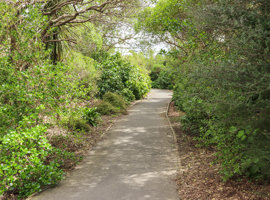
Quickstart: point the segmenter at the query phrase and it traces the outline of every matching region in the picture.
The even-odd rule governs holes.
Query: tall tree
[[[139,5],[140,1],[138,0],[66,0],[50,0],[38,1],[34,0],[24,1],[12,1],[8,0],[1,3],[4,7],[6,4],[9,9],[13,9],[17,16],[17,20],[12,18],[13,21],[6,23],[5,28],[11,32],[16,31],[16,26],[21,23],[23,19],[33,17],[32,13],[28,13],[28,9],[31,8],[37,9],[46,19],[41,26],[36,28],[39,34],[39,39],[46,45],[47,49],[51,49],[51,58],[54,63],[61,59],[61,46],[62,42],[71,43],[76,43],[76,35],[70,34],[74,28],[87,22],[103,24],[103,26],[114,24],[111,22],[115,20],[116,17],[122,19],[130,14],[129,10]],[[16,45],[16,40],[12,33],[10,36],[11,40],[10,49],[13,50]],[[2,41],[6,37],[1,34],[0,41]]]

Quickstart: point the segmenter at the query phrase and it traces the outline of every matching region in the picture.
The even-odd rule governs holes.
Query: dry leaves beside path
[[[212,163],[215,157],[215,149],[196,148],[196,141],[192,140],[192,137],[184,135],[181,130],[181,127],[179,122],[180,118],[183,113],[179,112],[174,106],[172,102],[169,109],[169,117],[178,138],[179,151],[181,163],[183,170],[183,174],[181,174],[177,181],[179,188],[179,194],[182,200],[195,200],[199,199],[204,200],[220,200],[225,199],[242,200],[265,200],[270,199],[270,187],[269,183],[261,181],[253,181],[247,178],[241,177],[236,177],[226,182],[221,179],[219,174],[220,166]]]
[[[101,121],[97,127],[91,127],[90,133],[87,133],[83,134],[79,133],[74,135],[69,135],[69,137],[68,138],[62,137],[57,135],[57,136],[52,138],[51,141],[52,146],[56,147],[60,149],[63,149],[69,152],[74,152],[76,156],[76,157],[81,158],[85,157],[85,156],[89,149],[90,149],[98,142],[104,139],[105,134],[107,129],[113,124],[113,121],[119,116],[101,116]],[[64,164],[61,168],[67,173],[68,173],[74,169],[77,164],[77,163],[72,160],[64,160]]]

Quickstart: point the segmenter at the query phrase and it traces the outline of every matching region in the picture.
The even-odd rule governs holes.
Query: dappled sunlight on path
[[[164,200],[179,200],[174,180],[177,172],[177,154],[176,150],[173,146],[173,137],[168,126],[165,116],[166,106],[171,98],[171,92],[164,90],[152,90],[150,97],[139,102],[129,109],[129,115],[122,117],[109,132],[111,132],[107,139],[98,144],[88,155],[83,162],[77,167],[75,172],[55,188],[46,191],[39,196],[34,198],[40,200],[44,199],[49,200],[69,199],[118,200],[139,200],[143,199]]]

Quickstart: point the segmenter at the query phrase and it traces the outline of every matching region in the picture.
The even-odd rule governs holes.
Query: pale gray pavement
[[[164,90],[152,90],[150,96],[131,107],[129,111],[129,115],[121,117],[109,131],[109,136],[90,151],[88,156],[84,159],[83,163],[78,166],[71,176],[64,180],[56,187],[45,191],[32,199],[39,200],[179,200],[176,184],[174,180],[177,174],[177,151],[174,145],[173,136],[171,132],[167,121],[165,117],[166,107],[172,97],[172,92]]]

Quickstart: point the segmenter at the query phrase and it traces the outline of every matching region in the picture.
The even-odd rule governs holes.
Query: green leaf
[[[237,131],[237,127],[233,126],[231,126],[229,130],[230,133],[233,133]]]
[[[244,130],[240,130],[237,135],[238,138],[240,138],[245,134]]]

